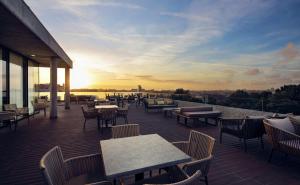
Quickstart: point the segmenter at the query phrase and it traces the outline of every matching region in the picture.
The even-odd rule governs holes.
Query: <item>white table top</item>
[[[95,108],[98,109],[113,109],[113,108],[117,109],[119,107],[116,105],[96,105]]]
[[[104,140],[100,141],[100,146],[102,154],[104,165],[106,175],[108,179],[112,180],[119,177],[128,175],[132,175],[144,172],[153,169],[157,169],[174,165],[186,162],[191,161],[191,157],[190,157],[160,136],[156,134],[149,135],[144,135],[124,138]]]

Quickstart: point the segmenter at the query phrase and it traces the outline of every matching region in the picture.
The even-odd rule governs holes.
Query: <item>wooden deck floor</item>
[[[59,118],[56,120],[50,120],[46,118],[41,114],[31,119],[30,125],[24,120],[16,132],[8,131],[8,129],[0,130],[0,184],[3,185],[9,184],[14,185],[24,184],[28,185],[43,184],[43,180],[39,170],[39,161],[43,154],[55,145],[61,146],[65,158],[81,155],[95,153],[99,151],[99,140],[110,138],[110,129],[106,129],[103,133],[98,132],[95,121],[90,121],[87,123],[86,130],[82,129],[83,118],[79,105],[72,105],[71,110],[64,110],[63,107],[59,107]],[[260,149],[258,140],[254,140],[249,143],[248,153],[244,152],[241,144],[238,139],[226,135],[223,140],[223,144],[218,144],[218,128],[211,126],[201,126],[194,129],[208,134],[217,139],[214,151],[214,158],[209,175],[209,185],[223,185],[227,184],[242,185],[258,185],[262,184],[267,185],[300,185],[300,159],[292,156],[285,159],[282,154],[276,153],[271,164],[266,162],[269,151],[268,143],[264,150]],[[158,133],[167,140],[172,141],[187,140],[190,129],[176,123],[175,119],[164,118],[161,113],[145,113],[142,108],[131,107],[129,113],[129,122],[141,124],[141,134]],[[124,123],[121,119],[117,122]]]

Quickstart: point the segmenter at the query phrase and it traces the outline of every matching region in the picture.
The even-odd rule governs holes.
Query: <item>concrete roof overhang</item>
[[[42,24],[23,0],[0,0],[0,45],[17,52],[25,56],[30,59],[35,61],[39,63],[41,67],[49,67],[52,56],[59,58],[58,67],[68,67],[72,68],[72,61],[47,30]]]

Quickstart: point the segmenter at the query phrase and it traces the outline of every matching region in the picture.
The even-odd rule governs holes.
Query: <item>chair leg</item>
[[[261,147],[263,150],[264,148],[264,144],[263,137],[260,137]]]
[[[83,127],[83,129],[85,129],[86,119],[85,119]]]
[[[222,144],[222,131],[220,131],[219,138],[220,144]]]
[[[208,178],[209,177],[205,176],[205,184],[208,185]]]
[[[274,151],[273,147],[269,155],[268,162],[271,162],[272,156]]]
[[[244,151],[247,152],[247,141],[244,137]]]
[[[16,131],[17,127],[18,121],[15,121],[15,130],[13,131]]]
[[[44,117],[46,117],[46,109],[44,109]]]

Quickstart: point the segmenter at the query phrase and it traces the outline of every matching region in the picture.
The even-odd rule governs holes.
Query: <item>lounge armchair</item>
[[[213,159],[212,153],[215,141],[215,139],[203,133],[192,130],[188,141],[174,142],[173,144],[178,148],[193,158],[193,162],[184,163],[182,169],[190,176],[200,169],[201,172],[201,180],[208,184],[208,174],[212,157]]]
[[[181,107],[179,111],[177,113],[177,122],[180,123],[180,119],[182,118],[184,119],[184,123],[187,127],[188,125],[188,120],[191,119],[192,119],[194,124],[197,123],[200,118],[204,118],[205,119],[205,123],[208,124],[208,118],[216,120],[214,125],[217,126],[218,119],[221,115],[222,113],[219,111],[213,110],[213,107],[207,106],[199,106],[197,107]]]
[[[77,185],[79,181],[84,183],[82,184],[88,184],[90,183],[94,185],[98,184],[99,185],[111,185],[109,181],[96,182],[104,179],[104,176],[99,176],[100,172],[100,164],[102,163],[100,154],[95,154],[76,157],[65,160],[63,157],[60,147],[56,146],[49,151],[44,155],[40,161],[40,168],[44,178],[45,182],[49,185],[57,185],[74,184],[75,181]]]
[[[13,113],[15,114],[17,122],[18,121],[28,118],[27,119],[28,125],[29,123],[29,109],[27,107],[19,108],[18,108],[16,104],[5,104],[4,107],[4,111],[14,112]]]
[[[271,143],[272,147],[272,149],[270,153],[268,161],[271,162],[271,161],[274,151],[280,151],[286,154],[287,155],[289,154],[296,155],[300,156],[300,136],[295,133],[295,130],[292,124],[289,119],[290,118],[286,118],[284,119],[265,119],[264,122],[264,126],[267,134],[267,138],[270,143]]]
[[[95,121],[98,117],[98,111],[95,109],[87,109],[83,107],[85,106],[81,106],[81,107],[84,117],[85,120],[84,121],[83,129],[85,129],[85,127],[87,120],[95,119]],[[100,126],[98,121],[98,129],[100,129]]]
[[[223,133],[225,133],[236,137],[240,139],[240,140],[243,139],[245,153],[247,150],[247,140],[249,139],[258,138],[260,139],[261,147],[264,148],[263,137],[262,137],[265,132],[264,130],[263,123],[263,119],[249,118],[243,119],[235,118],[237,119],[231,118],[221,118],[219,124],[220,122],[220,143],[222,143],[222,139]]]
[[[127,137],[136,136],[140,135],[140,128],[138,124],[128,124],[124,125],[112,126],[112,138],[120,138]]]

